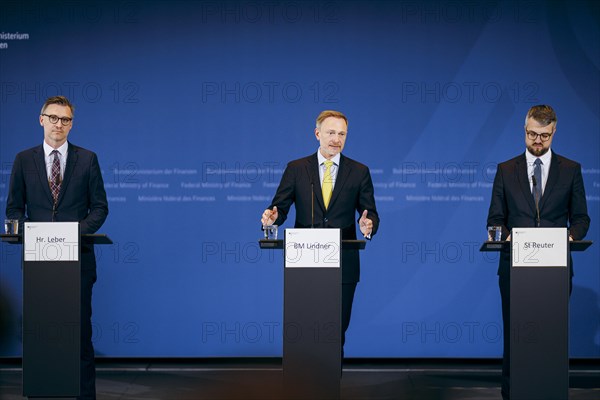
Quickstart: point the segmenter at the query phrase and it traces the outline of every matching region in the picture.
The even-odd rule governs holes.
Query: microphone
[[[311,228],[314,228],[314,184],[312,180],[311,181]]]
[[[540,214],[538,201],[538,197],[536,195],[535,198],[535,202],[537,218],[536,220],[537,222],[537,227],[540,227]],[[537,189],[537,181],[534,175],[532,175],[532,182],[534,189]],[[534,190],[535,193],[538,190]]]

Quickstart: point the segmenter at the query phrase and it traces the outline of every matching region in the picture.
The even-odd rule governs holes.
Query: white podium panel
[[[25,222],[24,227],[24,261],[79,261],[79,222]]]
[[[341,229],[285,229],[285,268],[340,268],[341,264],[340,259],[341,233]]]
[[[511,235],[512,257],[512,267],[562,267],[566,268],[568,265],[568,234],[566,228],[513,228]]]

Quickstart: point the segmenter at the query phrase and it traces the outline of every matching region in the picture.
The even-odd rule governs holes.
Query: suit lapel
[[[310,157],[307,166],[307,173],[311,182],[313,183],[313,195],[315,196],[317,204],[320,205],[321,209],[325,210],[321,187],[319,172],[319,168],[318,159],[315,152],[314,156]]]
[[[518,159],[516,165],[516,170],[517,178],[519,185],[528,204],[531,209],[532,213],[536,214],[536,210],[535,201],[531,189],[529,182],[529,177],[527,171],[527,163],[525,153],[524,155]]]
[[[49,201],[52,203],[53,199],[49,184],[49,179],[47,173],[44,150],[42,145],[34,150],[33,158],[40,180],[42,183],[42,189],[47,196]]]
[[[542,197],[540,200],[539,209],[541,210],[547,199],[550,195],[553,189],[556,185],[558,181],[560,173],[560,162],[558,158],[553,151],[552,156],[551,163],[547,181],[544,190]]]
[[[63,178],[58,199],[58,205],[62,199],[73,174],[74,168],[76,164],[78,157],[78,152],[76,147],[69,143],[67,161]]]

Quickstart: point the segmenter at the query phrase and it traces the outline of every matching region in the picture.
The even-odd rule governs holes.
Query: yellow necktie
[[[332,195],[333,187],[333,183],[331,173],[331,166],[333,165],[333,161],[327,160],[325,163],[326,168],[323,179],[322,186],[322,191],[325,207],[327,210]]]

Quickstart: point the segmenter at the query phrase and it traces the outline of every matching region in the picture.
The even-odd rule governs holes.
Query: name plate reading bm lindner
[[[341,236],[340,229],[285,229],[285,267],[308,268],[341,268],[340,258]]]

